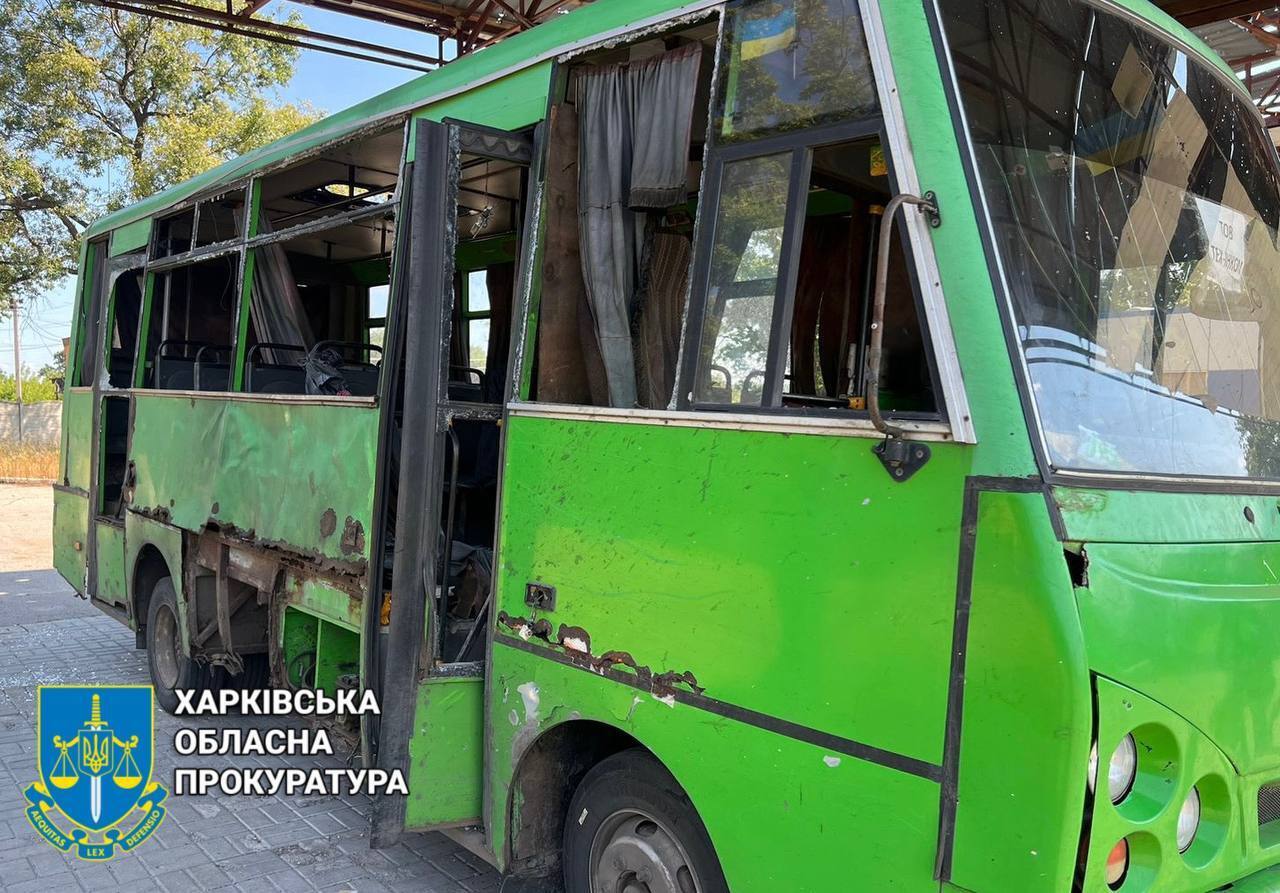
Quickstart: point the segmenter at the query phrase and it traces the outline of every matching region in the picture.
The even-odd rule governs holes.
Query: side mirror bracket
[[[910,441],[900,437],[890,436],[874,447],[873,451],[891,477],[897,482],[905,482],[927,463],[931,457],[931,450],[927,444]]]

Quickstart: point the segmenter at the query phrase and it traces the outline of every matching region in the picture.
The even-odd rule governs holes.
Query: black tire
[[[629,876],[643,881],[651,893],[728,893],[728,887],[709,837],[692,803],[676,781],[653,755],[641,748],[633,748],[605,758],[588,772],[573,795],[565,822],[563,860],[566,893],[603,893],[626,888]],[[593,872],[609,875],[603,883],[594,881]],[[645,846],[628,845],[628,840],[642,841]]]
[[[208,683],[208,670],[181,653],[180,644],[181,639],[175,591],[170,576],[158,580],[153,587],[149,602],[146,629],[146,643],[149,669],[157,703],[167,713],[174,713],[178,703],[176,689],[203,689]]]
[[[268,689],[270,681],[270,663],[266,654],[249,654],[242,657],[244,669],[240,675],[224,677],[223,687],[248,690]]]

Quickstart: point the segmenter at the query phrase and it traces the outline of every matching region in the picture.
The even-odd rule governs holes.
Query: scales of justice
[[[65,790],[74,787],[80,780],[81,772],[90,778],[90,812],[95,823],[100,820],[102,811],[102,780],[110,772],[112,782],[121,789],[133,789],[143,780],[132,753],[140,741],[135,734],[126,741],[117,738],[101,716],[99,695],[94,693],[92,699],[90,719],[83,725],[77,736],[68,741],[55,734],[51,742],[61,752],[49,778],[57,788]],[[68,755],[71,748],[79,746],[79,761]],[[112,759],[117,750],[121,753],[118,760]]]

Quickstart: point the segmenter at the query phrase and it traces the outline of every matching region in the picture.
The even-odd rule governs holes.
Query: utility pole
[[[13,300],[12,312],[13,322],[14,345],[15,381],[17,408],[17,426],[18,442],[23,443],[23,402],[21,368],[20,326],[19,311],[20,301],[16,296]]]

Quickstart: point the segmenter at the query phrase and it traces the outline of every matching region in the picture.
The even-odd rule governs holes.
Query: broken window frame
[[[255,249],[326,231],[370,218],[389,214],[391,218],[392,246],[389,251],[388,270],[395,271],[395,247],[401,237],[401,204],[405,189],[405,176],[411,161],[407,151],[412,130],[412,118],[407,112],[374,121],[352,133],[317,147],[303,154],[255,172],[249,181],[250,195],[248,221],[242,244],[244,251],[240,267],[240,300],[236,321],[231,393],[245,394],[248,326],[251,310]],[[303,222],[267,233],[258,233],[263,214],[262,195],[264,181],[288,169],[308,163],[341,146],[358,143],[385,133],[393,132],[398,127],[402,134],[402,146],[394,191],[385,202]],[[259,396],[297,400],[377,403],[378,396],[296,395],[267,394]],[[387,307],[383,317],[385,348],[385,324],[394,312],[392,308],[396,299],[393,272],[388,281]],[[366,317],[363,329],[367,337],[370,326],[366,308]]]
[[[209,392],[225,396],[244,395],[244,365],[253,269],[252,248],[315,233],[379,214],[392,213],[397,221],[395,228],[398,236],[398,216],[408,155],[402,149],[396,188],[391,198],[377,205],[306,222],[266,234],[258,235],[263,180],[286,169],[305,163],[345,144],[354,143],[400,128],[403,133],[403,145],[408,146],[411,116],[406,112],[372,121],[358,130],[256,171],[248,176],[212,187],[153,215],[147,253],[144,309],[144,324],[151,311],[156,276],[188,265],[226,255],[236,255],[238,259],[235,287],[240,295],[232,321],[232,378],[226,391]],[[244,189],[246,214],[235,238],[171,254],[161,256],[158,242],[162,221],[191,210],[193,214],[191,245],[196,245],[200,204]],[[146,328],[140,333],[135,360],[134,388],[141,388],[149,358]],[[360,403],[376,402],[377,397],[314,395],[257,395],[278,399],[336,400]],[[97,288],[97,272],[90,270],[91,287]],[[387,318],[395,296],[389,292]]]
[[[863,408],[783,406],[784,386],[804,230],[808,207],[808,191],[814,150],[834,144],[876,137],[884,149],[891,195],[901,191],[884,115],[879,114],[865,118],[814,127],[747,141],[710,144],[707,156],[707,169],[700,201],[678,378],[676,408],[685,411],[716,414],[763,414],[830,420],[869,420],[869,413]],[[694,399],[710,289],[711,263],[725,167],[737,161],[791,153],[787,203],[770,328],[764,386],[760,403],[711,403]],[[933,412],[892,412],[895,419],[919,422],[945,422],[946,416],[945,399],[919,280],[919,267],[902,217],[892,222],[900,238],[920,328],[921,346],[926,355],[936,406]]]
[[[211,201],[239,191],[243,194],[244,207],[250,210],[253,197],[247,192],[250,180],[242,179],[228,184],[203,192],[168,209],[153,218],[148,250],[148,268],[165,265],[180,265],[182,261],[197,259],[230,250],[243,243],[247,232],[250,213],[245,213],[238,226],[238,232],[232,237],[196,247],[199,231],[201,208]],[[165,222],[188,212],[192,212],[192,231],[187,250],[168,254],[161,254],[160,236]]]
[[[256,194],[251,180],[245,178],[207,190],[172,207],[153,217],[147,255],[142,324],[136,349],[133,387],[149,391],[165,389],[144,386],[148,364],[153,362],[152,346],[149,342],[149,322],[156,297],[158,277],[201,262],[229,255],[236,256],[236,275],[233,288],[242,290],[245,270],[245,248],[255,211]],[[231,239],[173,254],[159,255],[159,242],[162,224],[165,220],[190,210],[193,214],[191,245],[195,245],[199,223],[199,209],[202,204],[237,191],[244,191],[246,212],[237,235]],[[240,324],[239,302],[231,321],[232,355],[238,351],[236,339]],[[229,384],[229,390],[207,392],[222,394],[234,393]]]
[[[243,243],[235,243],[228,245],[217,246],[215,250],[204,250],[193,252],[188,256],[172,256],[147,264],[143,308],[140,318],[140,327],[135,354],[133,388],[149,392],[169,390],[155,386],[155,348],[164,343],[163,332],[161,342],[153,347],[149,342],[151,316],[155,309],[155,302],[160,292],[160,278],[217,258],[232,256],[236,258],[234,277],[232,281],[233,293],[243,280],[244,262]],[[237,302],[237,310],[232,314],[229,332],[232,342],[229,346],[234,357],[239,308]],[[192,392],[225,395],[232,393],[229,381],[227,389],[206,390],[195,387],[193,382]],[[152,373],[152,386],[146,386],[148,368]]]
[[[108,284],[109,248],[109,237],[104,235],[87,242],[83,267],[85,274],[79,286],[78,310],[72,355],[68,358],[69,378],[72,388],[87,389],[94,387],[98,377],[98,368],[101,352],[99,322],[102,293]]]
[[[152,278],[146,273],[145,256],[134,254],[125,256],[142,261],[136,265],[123,269],[111,277],[110,285],[105,298],[108,302],[103,337],[101,341],[103,368],[110,390],[125,390],[136,386],[141,377],[139,359],[144,356],[141,347],[141,340],[144,336],[148,320],[148,308]],[[129,374],[129,383],[122,387],[110,385],[111,366],[111,355],[116,334],[120,283],[124,276],[135,271],[142,276],[141,291],[139,299],[137,328],[134,333],[134,347]]]
[[[553,107],[565,102],[574,65],[601,51],[625,46],[713,21],[717,28],[713,67],[711,103],[714,103],[716,75],[724,34],[724,4],[710,5],[639,27],[628,26],[556,56],[552,64],[546,105],[538,125],[544,135],[535,139],[533,155],[529,163],[527,206],[519,230],[522,246],[516,260],[516,278],[505,404],[523,414],[548,413],[594,415],[619,411],[605,406],[551,402],[533,396],[543,280],[542,274],[546,256],[545,235],[550,212],[545,192],[550,148],[545,132],[551,120]],[[698,196],[702,195],[708,181],[706,164],[712,115],[708,114]],[[643,415],[670,413],[669,409],[622,410]],[[683,356],[685,327],[682,323],[681,340],[677,362]],[[701,215],[699,210],[695,223],[695,241]]]

